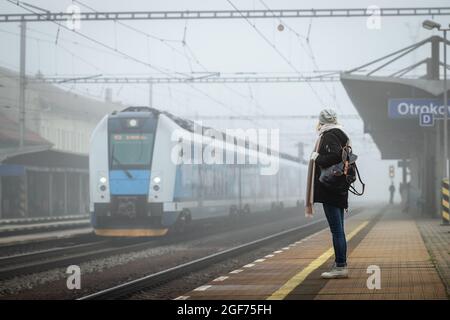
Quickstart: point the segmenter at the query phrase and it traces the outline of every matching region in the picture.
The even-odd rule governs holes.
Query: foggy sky
[[[175,72],[205,71],[226,73],[243,72],[290,73],[294,71],[255,31],[244,19],[230,20],[123,21],[128,24],[164,40],[153,39],[130,30],[114,22],[81,22],[81,32],[153,65]],[[252,21],[298,70],[309,73],[315,70],[348,70],[430,36],[433,32],[422,29],[420,24],[426,17],[413,17],[381,18],[381,30],[369,30],[366,26],[366,18],[350,18],[284,19],[285,23],[297,31],[303,40],[287,29],[279,33],[277,19],[257,19]],[[340,113],[353,115],[356,111],[340,83],[317,83],[312,85],[325,104],[320,102],[307,84],[193,84],[221,103],[216,103],[185,84],[154,85],[153,106],[181,115],[267,114],[316,114],[324,107],[333,107]],[[34,75],[39,71],[46,75],[87,75],[100,74],[147,75],[157,73],[153,69],[126,59],[117,54],[63,29],[59,31],[58,44],[55,43],[58,26],[50,22],[40,23],[28,23],[27,60],[27,74]],[[388,199],[388,167],[394,161],[380,161],[380,155],[368,135],[362,136],[362,125],[359,121],[343,120],[348,132],[353,134],[354,152],[360,155],[360,168],[368,186],[367,199]],[[151,1],[147,0],[117,1],[83,0],[82,2],[100,11],[139,10],[182,10],[233,9],[226,0],[207,1]],[[368,1],[362,0],[330,1],[313,1],[263,0],[271,8],[364,8],[370,5],[384,7],[447,6],[449,1]],[[310,153],[315,137],[313,133],[316,121],[259,121],[260,127],[283,128],[282,149],[291,153],[295,152],[294,144],[301,140],[308,144],[306,154]],[[0,65],[17,71],[19,67],[19,28],[17,23],[0,24]],[[132,105],[149,105],[148,85],[114,85],[113,99]],[[105,85],[74,86],[66,84],[65,88],[100,99],[104,96]],[[51,11],[64,11],[73,1],[28,0],[27,2]],[[239,9],[265,9],[259,0],[233,0]],[[226,123],[222,122],[207,122],[215,127],[254,127],[255,123],[242,122]],[[26,12],[10,3],[1,0],[0,11],[4,13]],[[310,47],[318,68],[314,64],[307,51],[301,46],[310,27]],[[448,24],[448,17],[434,17],[436,21]],[[419,57],[411,56],[405,60],[409,64]],[[184,34],[187,46],[181,44]],[[181,54],[174,51],[168,45],[177,49]],[[82,11],[90,11],[81,5]],[[5,102],[0,100],[0,108]]]

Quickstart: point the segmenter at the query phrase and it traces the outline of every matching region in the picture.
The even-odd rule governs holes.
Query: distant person
[[[390,198],[389,203],[392,204],[394,203],[393,198],[394,200],[395,188],[394,183],[392,182],[389,188],[390,196]]]
[[[344,210],[348,208],[348,189],[338,187],[331,189],[320,182],[319,179],[321,168],[327,168],[342,161],[342,149],[350,140],[344,132],[342,125],[338,124],[336,111],[329,109],[325,109],[320,112],[317,128],[319,136],[314,151],[311,156],[308,172],[308,181],[305,214],[310,217],[313,213],[313,203],[322,203],[323,207],[332,235],[335,258],[335,263],[329,272],[322,273],[322,278],[330,279],[333,278],[344,278],[348,277],[347,261],[347,247],[346,238],[344,230]],[[344,175],[341,179],[345,179]]]

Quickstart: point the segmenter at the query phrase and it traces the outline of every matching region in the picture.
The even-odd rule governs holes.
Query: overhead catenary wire
[[[184,49],[185,54],[187,55],[186,50],[187,49],[188,50],[190,55],[197,65],[198,65],[205,71],[203,72],[212,73],[203,65],[199,60],[190,46],[186,40],[187,40],[187,31],[188,21],[186,20],[183,32],[182,44]],[[254,102],[256,107],[261,110],[262,110],[262,108],[258,102],[253,97],[249,97],[243,94],[227,85],[227,84],[223,83],[222,85],[228,90],[241,97],[241,98],[248,99],[252,102]],[[256,121],[252,119],[247,120],[259,126],[260,124]],[[191,72],[192,70],[192,65],[191,67]],[[190,61],[188,56],[189,61]]]
[[[112,51],[116,52],[126,58],[135,62],[143,65],[149,68],[168,75],[171,75],[172,70],[169,70],[165,68],[156,66],[152,64],[135,57],[127,53],[113,47],[105,43],[83,33],[74,29],[72,29],[56,21],[50,21],[57,25],[61,28],[68,30],[81,37],[100,46],[108,49]],[[20,1],[6,0],[10,3],[32,13],[37,13],[30,9],[26,6],[22,5]],[[181,73],[175,72],[177,75]]]
[[[242,13],[233,3],[231,0],[226,0],[237,12],[241,14],[244,19],[256,32],[287,64],[296,72],[302,77],[302,73],[295,66],[263,33],[257,28],[255,24],[254,24],[244,15]],[[310,88],[319,102],[324,108],[325,104],[322,99],[318,93],[310,83],[306,83]]]
[[[118,50],[91,37],[79,32],[75,30],[72,30],[61,24],[56,22],[57,21],[51,21],[53,22],[60,27],[62,27],[76,33],[76,34],[81,36],[95,43],[115,52],[117,52],[122,55],[135,61],[141,63],[150,67],[155,68],[152,65],[142,61]],[[225,107],[227,106],[216,99],[210,96],[206,93],[197,88],[193,87],[191,87],[195,90],[208,97],[213,101]],[[35,11],[28,9],[30,8],[25,7],[19,2],[15,3],[15,2],[11,0],[7,0],[7,1],[28,11],[33,13]],[[163,70],[158,70],[164,72],[162,73],[167,73]]]
[[[218,102],[216,98],[215,102],[222,105],[226,107],[226,105],[219,101]],[[115,51],[117,51],[117,45],[116,44],[115,48],[116,46]],[[194,60],[196,60],[195,57]],[[297,72],[299,71],[297,70],[296,70]],[[211,99],[212,100],[214,101],[215,100]],[[192,56],[194,56],[193,54]]]
[[[244,16],[234,3],[230,0],[226,0],[231,6],[243,16],[245,20],[256,32],[282,59],[301,77],[303,77],[302,73],[299,70],[277,47],[277,46],[270,41],[264,34],[264,33],[257,28],[255,24],[251,22],[248,18]],[[325,108],[325,103],[321,97],[311,84],[308,81],[307,84],[323,108],[324,106]],[[299,36],[300,36],[296,31],[295,33]],[[267,5],[263,4],[267,7]],[[289,27],[289,28],[293,30],[293,29]]]
[[[166,72],[166,68],[157,67],[153,65],[119,50],[115,50],[113,47],[85,34],[80,32],[76,30],[73,30],[60,23],[56,21],[50,21],[55,24],[76,34],[94,43],[106,48],[110,50],[118,53],[124,57],[133,61],[139,63],[159,72],[167,75],[172,77],[171,70],[167,71]],[[186,84],[194,90],[207,97],[212,101],[228,110],[231,108],[225,104],[202,90],[188,83]],[[32,13],[37,13],[23,5],[18,1],[16,2],[12,0],[5,0],[10,3]],[[175,72],[175,73],[180,75],[184,75],[183,73]],[[236,111],[230,110],[232,111],[237,113]]]
[[[108,74],[105,70],[101,68],[97,65],[89,61],[78,55],[73,53],[73,51],[62,45],[61,42],[69,43],[77,46],[79,45],[83,46],[83,44],[79,42],[69,40],[59,36],[57,46],[67,53],[72,55],[80,61],[93,68],[97,71],[104,75]],[[28,35],[27,38],[46,43],[53,45],[55,45],[55,42],[50,40],[35,37]],[[47,33],[28,27],[27,26],[27,30],[35,33],[44,35],[54,39],[54,35]],[[89,46],[84,46],[89,49],[90,49],[104,53],[111,54],[116,57],[120,57],[120,56],[112,52],[107,51],[93,47]],[[0,33],[4,33],[13,35],[20,38],[20,34],[15,32],[0,29]],[[201,97],[179,89],[174,90],[185,95],[191,95],[196,98]],[[147,92],[147,91],[139,86],[131,85],[135,88]],[[10,65],[11,68],[17,72],[14,65]],[[3,64],[9,64],[3,61],[2,61]],[[84,75],[87,77],[89,75]],[[0,74],[0,78],[2,77]],[[145,74],[148,75],[148,73]],[[72,76],[73,79],[73,73]]]
[[[181,52],[171,45],[165,42],[165,39],[161,38],[157,38],[159,40],[164,44],[176,52],[184,56],[188,63],[191,73],[193,72],[193,67],[191,62],[195,63],[199,66],[206,72],[211,73],[199,60],[186,40],[187,38],[188,25],[188,21],[186,19],[185,27],[184,25],[182,40],[176,41],[182,44],[183,50],[183,54]],[[145,31],[138,29],[120,21],[114,20],[114,21],[127,28],[133,31],[148,37],[156,38],[154,35],[151,35]],[[248,97],[231,88],[225,84],[222,85],[235,94],[239,95],[242,98],[248,99]],[[77,0],[73,1],[85,7],[94,12],[99,12],[91,6],[89,6],[82,2]],[[257,108],[261,109],[259,103],[257,103]],[[252,122],[257,123],[253,121]]]
[[[171,42],[175,43],[179,43],[183,42],[181,40],[169,39],[156,36],[146,31],[143,31],[122,21],[114,20],[117,24],[135,32],[144,36],[148,39],[147,40],[151,39],[159,41],[161,43],[176,53],[183,57],[185,57],[185,55],[178,49],[171,44],[170,45]],[[99,12],[91,6],[88,5],[80,1],[76,0],[73,2],[77,3],[94,12]]]
[[[84,91],[79,89],[74,89],[76,88],[72,85],[65,85],[61,83],[59,85],[65,88],[68,92],[72,91],[76,91],[80,94],[82,95],[86,95],[100,100],[103,94],[93,95],[89,90],[85,89]],[[54,90],[50,89],[51,88],[45,89],[43,87],[39,86],[39,88],[34,86],[31,90],[44,92],[48,91],[49,92],[54,92]],[[4,75],[0,77],[9,78],[10,78],[17,81],[17,77]],[[73,53],[69,50],[63,47],[59,44],[58,46],[69,53],[73,55]],[[13,35],[17,36],[19,35],[13,32],[5,31],[5,32]],[[53,45],[54,45],[54,42],[50,41],[43,40]],[[101,71],[97,66],[93,65],[92,66]],[[135,86],[137,90],[138,89],[142,89],[142,88]],[[43,120],[46,118],[44,117],[39,118]],[[36,38],[34,39],[41,40],[43,39]],[[10,85],[13,87],[16,85]],[[180,90],[176,90],[181,92],[183,92]],[[184,94],[188,94],[185,91]],[[173,99],[172,95],[170,98]],[[89,62],[85,61],[83,61],[87,63]],[[13,99],[9,99],[7,100],[11,100]],[[79,58],[81,57],[76,56]],[[17,84],[16,87],[18,87]]]
[[[123,26],[129,29],[149,37],[162,42],[180,42],[180,40],[176,39],[170,39],[157,36],[146,31],[143,31],[128,24],[118,20],[115,20],[118,24]],[[75,3],[77,3],[92,11],[97,12],[99,11],[93,8],[93,7],[88,5],[85,3],[78,0],[71,0]]]
[[[300,46],[311,60],[316,70],[321,70],[318,64],[313,50],[311,46],[310,39],[312,27],[313,18],[311,17],[308,27],[306,36],[300,35],[296,30],[286,23],[284,19],[278,18],[279,22],[283,24],[286,28],[296,36],[300,45]],[[336,95],[336,88],[333,84],[331,90],[326,83],[323,83],[323,86],[328,93],[330,97],[337,109],[341,112],[343,112]],[[268,10],[273,13],[270,7],[262,0],[258,1]],[[354,129],[354,125],[350,123],[350,127]],[[302,43],[303,39],[305,40],[306,46]]]
[[[149,43],[150,39],[156,40],[169,48],[174,52],[181,56],[185,57],[185,55],[172,45],[168,42],[173,42],[180,43],[180,40],[170,39],[159,37],[149,33],[141,30],[121,21],[114,20],[115,33],[118,33],[116,28],[118,24],[128,29],[138,33],[146,37],[146,41],[148,54],[148,61],[150,61],[150,45]],[[77,3],[86,8],[94,12],[98,12],[93,7],[86,4],[80,1],[73,0],[73,2]],[[117,47],[117,34],[116,36],[116,49]],[[190,65],[190,61],[188,60],[188,61]],[[192,72],[192,67],[191,70]]]
[[[310,44],[310,36],[312,24],[312,17],[308,27],[307,35],[303,36],[299,33],[282,19],[278,16],[278,21],[292,33],[297,37],[300,46],[311,60],[316,70],[320,69],[319,67],[313,51]],[[325,83],[323,83],[323,86],[330,96],[340,111],[340,106],[337,101],[336,96],[333,94]],[[263,0],[259,0],[260,3],[276,17],[272,10]],[[304,39],[306,43],[306,47],[302,42]],[[309,53],[306,48],[307,47],[309,49]]]
[[[63,50],[72,55],[80,61],[99,71],[101,71],[99,67],[91,63],[80,56],[76,54],[74,54],[72,50],[70,50],[58,43],[55,44],[55,42],[31,36],[28,35],[27,38],[34,40],[38,42],[42,42],[54,45],[56,45]],[[20,36],[20,34],[5,30],[1,29],[0,28],[0,33],[7,33],[16,36]]]

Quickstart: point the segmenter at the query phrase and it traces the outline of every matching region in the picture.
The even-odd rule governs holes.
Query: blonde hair
[[[322,126],[322,125],[319,121],[316,126],[316,131],[319,131]]]

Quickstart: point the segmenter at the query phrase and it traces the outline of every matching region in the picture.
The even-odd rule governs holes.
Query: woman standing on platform
[[[347,261],[347,246],[344,228],[344,212],[348,207],[348,189],[339,187],[331,188],[318,181],[321,172],[321,168],[327,168],[342,161],[342,149],[349,141],[348,136],[344,133],[342,125],[338,124],[336,111],[329,109],[325,109],[320,112],[317,128],[319,136],[314,151],[311,156],[308,171],[308,182],[306,200],[306,208],[305,212],[306,216],[313,216],[313,203],[322,203],[325,214],[331,231],[335,256],[335,263],[330,271],[322,273],[322,278],[344,278],[348,277]]]

